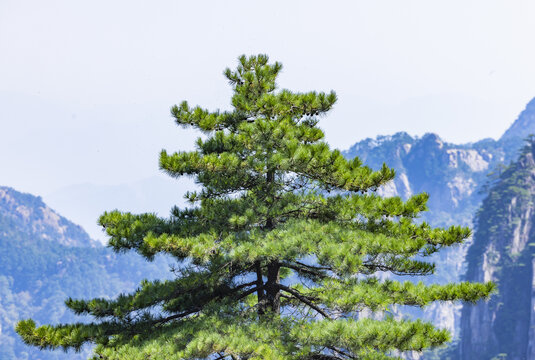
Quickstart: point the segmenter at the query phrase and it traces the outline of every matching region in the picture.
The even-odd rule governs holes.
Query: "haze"
[[[501,135],[535,94],[535,51],[532,45],[535,32],[535,3],[531,1],[428,1],[247,1],[38,1],[0,0],[0,184],[44,196],[82,185],[107,187],[144,182],[148,178],[163,179],[156,166],[160,149],[179,150],[191,148],[196,134],[176,128],[169,114],[170,106],[183,100],[212,109],[229,107],[230,88],[222,76],[223,68],[235,66],[238,55],[264,53],[285,65],[278,85],[295,90],[336,90],[340,99],[333,112],[320,123],[333,147],[344,149],[361,139],[405,131],[413,135],[435,132],[448,142],[463,143]],[[65,194],[72,209],[88,206]],[[177,192],[165,200],[171,203],[181,196]]]

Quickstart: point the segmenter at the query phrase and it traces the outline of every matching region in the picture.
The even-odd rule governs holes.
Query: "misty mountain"
[[[505,358],[512,360],[535,359],[535,283],[534,279],[535,257],[535,214],[534,210],[535,196],[535,142],[531,142],[524,147],[521,157],[495,179],[476,217],[476,230],[473,243],[466,256],[467,268],[466,279],[470,281],[494,281],[498,286],[498,293],[487,302],[480,302],[475,306],[465,306],[462,310],[460,359],[482,359]]]
[[[0,187],[0,360],[25,359],[40,360],[81,359],[87,358],[87,348],[82,354],[42,351],[24,345],[14,331],[14,326],[18,320],[31,317],[41,324],[79,321],[80,317],[75,317],[64,307],[64,301],[69,297],[78,298],[113,297],[122,292],[133,290],[142,279],[166,278],[170,276],[168,260],[160,258],[150,264],[136,254],[116,254],[90,238],[80,226],[74,224],[46,205],[40,197],[22,193],[7,187]]]
[[[461,225],[473,227],[473,219],[487,192],[492,178],[518,157],[519,151],[523,147],[525,138],[535,131],[535,100],[534,98],[500,139],[483,139],[475,143],[461,144],[454,144],[443,141],[437,134],[426,134],[421,137],[412,136],[404,132],[359,141],[343,153],[347,158],[358,156],[365,164],[377,170],[385,163],[396,170],[396,178],[378,191],[385,196],[399,196],[406,198],[415,193],[426,192],[431,196],[428,203],[429,211],[421,218],[434,226],[442,226]],[[445,249],[434,256],[432,260],[437,263],[437,273],[432,277],[421,280],[438,282],[459,281],[466,270],[465,258],[469,243],[462,246]],[[453,330],[454,336],[459,337],[461,304],[435,303],[422,313],[416,310],[410,313],[431,321],[440,326]]]

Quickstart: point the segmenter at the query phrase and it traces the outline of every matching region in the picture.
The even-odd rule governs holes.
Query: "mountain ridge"
[[[43,201],[41,197],[37,197],[27,193],[21,193],[10,187],[4,186],[0,186],[0,216],[13,227],[18,231],[26,233],[28,236],[32,236],[50,240],[66,246],[91,247],[96,247],[101,244],[90,238],[88,234],[79,226],[68,220],[46,205]],[[33,226],[28,227],[29,223]]]
[[[535,134],[535,98],[533,98],[526,106],[524,110],[520,114],[513,124],[506,130],[500,139],[502,141],[513,138],[517,137],[524,138],[531,134]]]
[[[486,180],[486,175],[498,167],[511,162],[516,158],[525,138],[535,132],[535,98],[533,98],[512,124],[499,139],[486,138],[475,142],[456,144],[444,141],[436,133],[427,133],[422,136],[412,136],[405,132],[398,132],[392,135],[379,135],[375,139],[367,138],[356,143],[342,152],[348,158],[359,157],[363,163],[377,170],[385,163],[396,170],[397,175],[395,179],[379,191],[386,196],[398,195],[405,198],[415,193],[426,191],[430,193],[430,214],[434,211],[455,211],[460,208],[468,208],[473,212],[482,199],[478,194]],[[465,224],[471,223],[464,220],[466,213],[459,219]]]
[[[342,153],[349,158],[359,157],[363,163],[374,169],[380,169],[384,163],[396,171],[396,178],[378,191],[385,196],[400,196],[405,199],[415,193],[426,192],[430,195],[428,203],[429,211],[422,216],[422,220],[428,222],[433,226],[448,227],[452,225],[460,225],[473,227],[473,218],[480,206],[491,180],[488,175],[501,172],[502,167],[516,160],[525,139],[535,127],[535,97],[519,115],[508,130],[497,140],[489,138],[470,143],[456,144],[445,142],[437,134],[429,133],[420,136],[412,136],[405,132],[365,139],[356,143]],[[437,273],[431,278],[437,282],[459,281],[466,270],[465,258],[470,241],[462,246],[449,248],[436,254],[431,260],[437,264]],[[411,315],[418,316],[454,331],[454,337],[459,337],[461,306],[438,304],[422,313],[415,311]]]
[[[150,263],[136,253],[117,254],[90,238],[84,230],[57,213],[43,202],[42,198],[6,187],[0,187],[0,336],[0,360],[63,360],[72,359],[79,360],[87,358],[90,349],[86,348],[81,354],[70,352],[65,354],[60,351],[41,351],[24,345],[13,329],[17,321],[30,317],[42,324],[56,324],[83,320],[73,314],[65,308],[64,301],[69,297],[77,298],[114,297],[120,293],[132,291],[144,279],[165,279],[171,277],[168,260],[161,257]]]

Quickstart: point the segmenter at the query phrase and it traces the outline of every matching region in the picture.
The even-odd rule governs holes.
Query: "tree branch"
[[[296,264],[301,266],[316,270],[327,270],[331,271],[334,270],[330,267],[325,267],[309,265],[303,263],[298,261],[295,261]]]
[[[291,288],[281,284],[278,285],[278,288],[294,296],[295,298],[308,306],[313,309],[320,314],[325,318],[330,319],[330,316],[327,314],[320,308],[314,304],[308,299],[297,291]]]
[[[320,277],[325,277],[326,275],[319,270],[320,271],[315,271],[311,269],[308,267],[304,267],[286,262],[281,263],[282,268],[283,267],[289,268],[294,270],[298,272],[304,273]]]

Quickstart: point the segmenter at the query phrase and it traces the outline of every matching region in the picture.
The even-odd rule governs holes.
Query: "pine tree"
[[[237,69],[223,72],[233,89],[232,111],[210,111],[183,103],[171,109],[178,125],[197,129],[206,135],[196,141],[196,151],[169,153],[162,150],[159,162],[161,169],[173,177],[194,176],[201,190],[185,194],[192,207],[184,209],[174,208],[168,220],[149,213],[138,215],[116,211],[104,213],[99,220],[109,236],[109,246],[118,252],[133,250],[150,260],[160,253],[168,254],[180,262],[173,280],[143,282],[134,293],[120,295],[117,299],[67,300],[66,304],[75,314],[92,316],[93,322],[37,327],[31,319],[18,322],[17,331],[25,343],[45,349],[80,349],[85,343],[96,343],[95,359],[382,359],[399,352],[435,347],[449,341],[449,333],[421,320],[401,320],[388,316],[367,318],[361,315],[367,312],[386,313],[395,304],[423,307],[434,301],[475,301],[488,297],[494,288],[493,284],[464,283],[433,285],[388,279],[384,274],[407,275],[427,275],[435,272],[435,266],[425,258],[444,247],[460,243],[470,235],[470,229],[460,227],[434,228],[416,219],[426,208],[427,194],[418,194],[404,201],[398,197],[382,198],[375,193],[377,189],[394,178],[394,171],[385,165],[377,172],[363,165],[359,159],[347,160],[323,141],[324,133],[317,127],[318,119],[332,108],[337,99],[335,93],[310,92],[300,93],[277,89],[276,79],[282,68],[280,63],[269,63],[267,55],[240,57]]]

